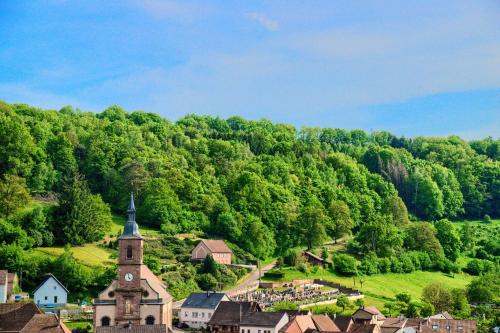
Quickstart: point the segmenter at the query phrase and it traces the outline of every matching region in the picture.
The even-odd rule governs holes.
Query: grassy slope
[[[125,223],[125,218],[117,215],[113,215],[112,223],[109,229],[106,233],[104,242],[99,242],[77,246],[71,248],[76,259],[81,263],[90,266],[102,265],[106,266],[114,264],[116,260],[112,256],[112,251],[104,247],[98,245],[115,238],[117,234],[121,232]],[[64,247],[39,247],[32,250],[33,255],[58,256],[64,252]],[[143,235],[147,237],[153,237],[159,234],[158,230],[143,226],[140,226],[140,230]]]

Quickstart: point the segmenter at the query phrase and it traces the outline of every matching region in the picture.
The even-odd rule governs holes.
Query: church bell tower
[[[119,254],[118,261],[118,278],[116,292],[116,308],[115,319],[117,323],[128,323],[139,324],[141,319],[140,316],[140,308],[142,292],[141,285],[141,267],[143,263],[143,239],[139,232],[138,226],[135,220],[135,209],[133,193],[131,193],[129,205],[127,210],[128,218],[122,234],[118,239]]]

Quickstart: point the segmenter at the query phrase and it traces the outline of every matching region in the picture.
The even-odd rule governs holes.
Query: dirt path
[[[257,281],[258,281],[260,277],[264,275],[264,273],[268,271],[274,267],[277,261],[274,261],[262,267],[260,271],[257,269],[248,274],[248,276],[242,280],[239,284],[227,290],[223,291],[228,294],[233,294],[238,292],[247,290],[250,287]],[[181,306],[185,299],[183,299],[173,303],[173,309],[180,309]]]

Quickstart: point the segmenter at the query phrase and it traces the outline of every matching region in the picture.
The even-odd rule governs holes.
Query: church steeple
[[[135,208],[133,192],[131,192],[130,200],[129,203],[127,211],[128,217],[127,222],[125,225],[124,230],[122,234],[119,238],[142,238],[141,234],[140,236],[139,228],[135,220],[135,212],[136,212]]]

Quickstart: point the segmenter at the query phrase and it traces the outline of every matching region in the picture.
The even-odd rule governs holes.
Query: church
[[[127,210],[128,218],[122,234],[118,238],[118,246],[119,250],[117,279],[112,282],[94,301],[94,315],[93,322],[96,333],[108,333],[129,332],[133,331],[162,333],[171,331],[172,319],[172,296],[166,291],[166,286],[143,262],[143,244],[144,240],[140,233],[139,228],[135,220],[135,208],[133,194],[131,194],[130,202]]]

